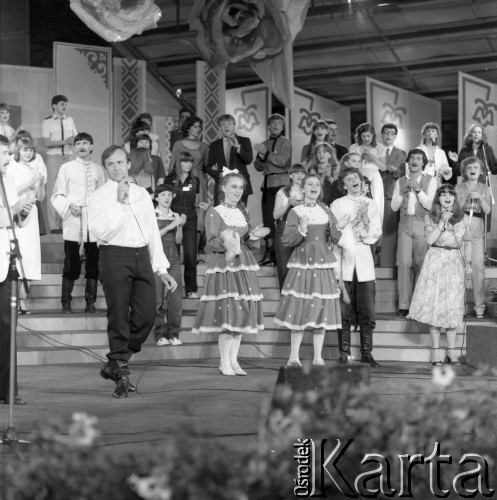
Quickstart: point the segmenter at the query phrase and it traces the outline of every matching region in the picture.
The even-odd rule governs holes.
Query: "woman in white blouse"
[[[377,143],[375,127],[369,123],[363,123],[356,128],[355,143],[350,146],[349,152],[361,155],[361,162],[360,173],[366,177],[371,181],[371,193],[374,200],[379,207],[381,220],[383,219],[384,207],[384,195],[383,182],[379,171],[386,171],[386,149],[384,145]]]
[[[445,152],[437,145],[440,132],[438,125],[429,121],[428,123],[424,124],[421,131],[421,144],[417,147],[424,151],[428,159],[428,163],[425,168],[424,172],[436,178],[438,186],[451,179],[453,174],[452,169],[449,165]]]

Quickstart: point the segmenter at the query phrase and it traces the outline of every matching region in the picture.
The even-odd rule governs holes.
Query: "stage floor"
[[[244,359],[240,363],[248,372],[248,377],[228,377],[219,375],[217,370],[218,360],[171,361],[167,363],[156,362],[130,365],[132,373],[130,379],[137,386],[138,392],[130,395],[128,399],[118,400],[112,397],[114,384],[99,377],[100,364],[20,366],[19,371],[20,395],[29,403],[25,406],[15,406],[14,423],[20,439],[28,439],[41,420],[62,419],[69,424],[73,412],[85,412],[98,418],[97,427],[101,434],[98,440],[99,446],[111,447],[114,452],[141,452],[152,443],[165,443],[178,432],[179,426],[186,425],[193,428],[198,439],[215,440],[234,449],[241,449],[255,444],[261,420],[261,415],[269,406],[279,369],[286,361],[281,359]],[[402,400],[415,392],[423,391],[431,385],[431,365],[427,363],[407,363],[383,362],[381,368],[371,370],[371,390],[387,403],[402,404]],[[456,370],[465,390],[473,390],[495,382],[495,377],[475,378],[471,367],[459,365]],[[9,415],[8,405],[0,405],[0,423],[3,432],[8,425]],[[8,458],[9,447],[3,447],[1,457]],[[328,365],[334,365],[336,361],[329,361]]]

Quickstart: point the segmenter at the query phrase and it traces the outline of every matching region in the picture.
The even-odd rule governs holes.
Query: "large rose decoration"
[[[88,27],[102,38],[108,42],[121,42],[136,34],[140,34],[147,29],[155,28],[162,14],[160,9],[154,4],[154,0],[70,0],[70,8]]]
[[[293,59],[292,42],[303,26],[310,0],[196,0],[190,15],[190,29],[197,32],[196,46],[203,59],[213,66],[218,65],[235,64],[241,61],[248,61],[254,70],[286,106],[293,107]]]

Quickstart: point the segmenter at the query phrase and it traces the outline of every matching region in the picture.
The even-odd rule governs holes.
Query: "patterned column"
[[[177,117],[169,116],[165,116],[165,123],[163,135],[164,141],[161,148],[162,154],[162,158],[166,173],[167,176],[171,173],[170,170],[171,148],[170,146],[171,132],[178,127],[179,121]]]
[[[145,61],[141,61],[126,59],[114,58],[114,143],[121,144],[128,141],[132,123],[138,115],[146,109],[146,65]]]
[[[219,127],[217,123],[218,117],[225,113],[226,72],[224,67],[211,68],[208,64],[202,61],[197,61],[197,114],[204,120],[203,141],[209,144],[219,137]],[[208,175],[208,201],[212,203],[214,194],[214,180]]]

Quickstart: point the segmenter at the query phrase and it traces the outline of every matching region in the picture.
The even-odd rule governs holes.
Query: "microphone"
[[[444,225],[443,231],[445,231],[447,227],[450,220],[450,218],[449,218],[445,220]],[[450,210],[446,210],[446,212],[450,212],[452,215],[452,211]]]
[[[184,96],[181,88],[178,88],[176,91],[176,95],[179,100],[191,106],[191,104],[189,100]]]

